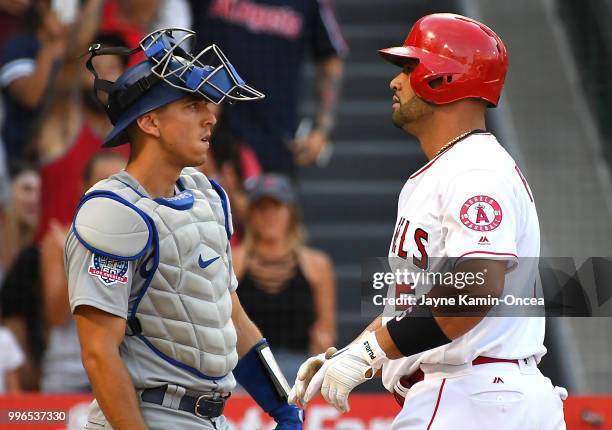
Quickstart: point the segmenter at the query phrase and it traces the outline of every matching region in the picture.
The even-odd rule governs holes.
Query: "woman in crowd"
[[[281,175],[267,174],[248,181],[246,186],[249,193],[249,201],[246,218],[244,243],[233,250],[234,266],[239,282],[238,294],[247,312],[266,336],[270,344],[274,346],[277,359],[289,381],[295,376],[300,359],[310,354],[322,352],[334,344],[336,336],[335,305],[335,281],[332,263],[326,253],[304,246],[304,232],[294,190],[289,179]]]
[[[34,167],[24,163],[13,163],[9,169],[9,173],[11,182],[10,189],[10,204],[7,213],[7,238],[6,242],[0,246],[6,247],[5,252],[1,252],[0,254],[5,256],[3,261],[0,261],[0,265],[8,270],[17,255],[31,243],[35,229],[37,228],[40,212],[40,177],[37,171]]]
[[[38,389],[39,368],[44,344],[43,326],[40,317],[40,298],[38,280],[38,249],[31,240],[38,224],[40,209],[40,178],[38,173],[32,166],[22,163],[12,163],[9,169],[11,180],[11,198],[7,213],[8,239],[0,244],[5,250],[4,255],[8,256],[0,265],[5,265],[6,277],[2,282],[0,292],[0,304],[3,326],[12,332],[25,356],[25,361],[16,369],[21,388],[28,391]],[[8,390],[12,385],[12,378],[7,378]]]

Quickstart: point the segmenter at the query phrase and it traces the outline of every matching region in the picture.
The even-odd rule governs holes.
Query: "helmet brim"
[[[391,63],[397,66],[401,67],[405,66],[409,62],[415,60],[420,60],[421,53],[420,50],[410,47],[399,46],[397,47],[392,47],[378,50],[378,53],[382,58]]]

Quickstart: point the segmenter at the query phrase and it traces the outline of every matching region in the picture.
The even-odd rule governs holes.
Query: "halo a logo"
[[[104,256],[96,253],[92,257],[92,262],[88,270],[89,274],[100,279],[105,284],[109,286],[116,283],[126,284],[129,278],[128,278],[127,274],[129,266],[129,261],[123,261]]]
[[[470,198],[462,205],[460,212],[460,220],[465,226],[473,230],[483,232],[495,230],[501,224],[502,218],[502,209],[498,202],[494,199],[485,195],[478,195]]]

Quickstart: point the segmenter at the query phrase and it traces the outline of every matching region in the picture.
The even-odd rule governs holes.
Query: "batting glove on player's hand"
[[[317,356],[311,357],[300,366],[293,386],[289,394],[288,403],[297,405],[301,404],[304,405],[304,396],[306,389],[309,385],[313,377],[323,365],[323,363],[337,352],[336,347],[329,347],[325,353],[318,354]]]
[[[308,403],[316,394],[319,390],[326,401],[342,412],[348,412],[350,408],[348,402],[348,397],[351,391],[358,385],[372,378],[386,359],[386,355],[377,342],[374,332],[369,332],[365,337],[341,350],[323,364],[321,368],[312,379],[306,391],[304,398],[304,403]]]

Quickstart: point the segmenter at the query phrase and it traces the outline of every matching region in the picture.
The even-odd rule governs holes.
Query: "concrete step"
[[[382,256],[387,255],[389,242],[393,232],[393,221],[386,223],[376,224],[368,222],[360,223],[349,222],[343,223],[327,223],[323,225],[310,225],[308,229],[309,235],[309,243],[314,247],[319,248],[329,253],[335,264],[359,264],[364,258]]]
[[[338,105],[336,110],[338,115],[343,115],[351,117],[367,117],[374,116],[381,117],[385,116],[390,120],[392,112],[392,95],[389,90],[386,97],[373,98],[343,99]],[[306,116],[314,116],[316,109],[318,109],[318,104],[311,100],[308,100],[302,103],[301,109],[301,113]]]
[[[377,56],[368,62],[357,62],[349,59],[345,66],[340,101],[344,101],[358,99],[390,101],[392,96],[392,92],[389,88],[390,81],[399,73],[400,69]],[[305,69],[305,79],[301,93],[311,100],[316,93],[314,86],[314,82],[316,74],[316,68],[310,63]]]
[[[302,181],[300,189],[301,201],[304,219],[307,224],[333,222],[362,222],[366,221],[385,222],[394,222],[397,214],[397,199],[405,181],[400,180],[386,181],[364,180],[359,181],[341,180],[316,180],[310,179]]]
[[[347,0],[349,1],[336,0],[334,3],[338,18],[343,29],[349,25],[361,24],[370,20],[374,17],[379,22],[389,23],[390,25],[397,24],[402,24],[406,26],[406,33],[409,29],[411,24],[406,22],[406,14],[402,12],[416,6],[421,0]]]
[[[393,125],[391,121],[391,105],[388,103],[389,108],[387,114],[361,115],[355,115],[339,113],[336,118],[336,126],[332,134],[332,139],[353,140],[368,140],[373,142],[391,140],[400,140],[406,138],[406,133]]]
[[[371,23],[374,19],[377,22],[393,24],[397,23],[405,25],[405,29],[406,33],[417,19],[426,14],[436,12],[459,12],[454,0],[437,0],[433,1],[429,0],[354,0],[334,0],[334,6],[338,17],[342,26],[356,24]]]
[[[333,142],[331,161],[326,167],[310,167],[303,169],[300,173],[301,180],[316,179],[355,179],[370,178],[376,180],[405,180],[415,171],[425,163],[425,159],[417,143],[408,139],[404,143],[357,143],[351,144],[347,141]]]
[[[334,267],[335,277],[336,275],[336,281],[339,286],[348,286],[358,284],[360,280],[361,274],[361,264],[339,264]]]
[[[336,298],[339,307],[344,313],[351,314],[360,314],[361,310],[361,296],[359,280],[348,283],[342,283],[338,282]],[[360,276],[360,268],[358,267],[357,275]]]
[[[376,194],[369,193],[359,194],[354,193],[350,194],[318,194],[302,199],[302,209],[305,220],[307,224],[335,221],[340,221],[344,219],[351,222],[363,222],[367,221],[380,222],[394,221],[397,213],[397,198],[399,195],[399,189],[394,195]]]

